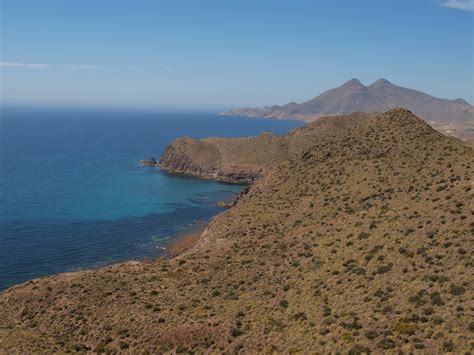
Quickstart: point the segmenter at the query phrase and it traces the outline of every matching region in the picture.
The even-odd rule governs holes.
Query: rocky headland
[[[165,150],[158,161],[154,160],[141,161],[143,165],[158,166],[167,172],[186,175],[232,183],[249,184],[268,173],[271,169],[290,159],[300,156],[316,139],[314,130],[310,128],[297,128],[285,135],[265,133],[258,136],[239,138],[216,138],[196,139],[185,137],[172,141]],[[329,123],[326,119],[312,126],[321,127],[334,124],[338,119],[332,117]],[[373,116],[373,114],[353,114],[352,117],[366,117]]]
[[[265,174],[271,167],[279,164],[288,159],[291,152],[290,146],[291,136],[282,136],[265,133],[259,136],[244,138],[209,138],[200,140],[184,137],[171,142],[162,155],[157,165],[168,172],[183,174],[232,183],[249,184]],[[293,134],[297,134],[297,129]]]

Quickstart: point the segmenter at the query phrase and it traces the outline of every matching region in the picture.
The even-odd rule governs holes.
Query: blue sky
[[[292,101],[301,102],[355,77],[367,85],[381,77],[399,85],[422,90],[435,96],[454,99],[460,97],[473,103],[473,30],[474,0],[275,0],[217,0],[213,1],[201,0],[148,1],[144,0],[0,0],[1,6],[1,99],[3,104],[148,107],[218,109],[232,107],[282,104]]]

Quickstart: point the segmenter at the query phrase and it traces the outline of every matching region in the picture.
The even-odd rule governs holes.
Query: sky
[[[281,104],[305,101],[352,78],[357,78],[367,85],[380,78],[386,78],[395,84],[423,91],[437,97],[452,99],[462,98],[473,104],[474,0],[172,0],[0,0],[1,21],[0,74],[0,103],[4,105],[53,105],[214,109]]]

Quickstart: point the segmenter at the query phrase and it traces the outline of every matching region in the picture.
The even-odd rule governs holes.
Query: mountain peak
[[[350,80],[349,80],[342,85],[345,87],[364,87],[364,86],[358,79],[354,78]]]
[[[340,115],[355,112],[381,112],[396,107],[406,107],[418,116],[432,124],[445,134],[447,124],[456,124],[456,130],[448,132],[463,139],[469,140],[473,139],[474,125],[473,120],[474,108],[463,99],[450,100],[437,98],[417,90],[402,87],[392,83],[386,79],[380,78],[366,87],[359,80],[354,78],[335,88],[327,91],[311,99],[300,104],[291,103],[286,105],[273,108],[232,110],[225,115],[286,119],[296,119],[310,122],[324,116]]]
[[[386,79],[382,78],[379,79],[372,84],[371,87],[378,87],[386,85],[392,85],[392,83]]]

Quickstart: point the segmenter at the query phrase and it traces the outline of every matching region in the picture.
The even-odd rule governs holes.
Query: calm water
[[[297,122],[230,118],[220,117],[213,114],[191,113],[70,109],[36,109],[2,108],[0,120],[0,289],[40,276],[102,265],[119,261],[159,256],[163,251],[162,246],[171,238],[190,229],[199,221],[206,221],[221,211],[216,205],[216,201],[229,198],[240,191],[240,186],[169,175],[156,168],[145,168],[138,165],[137,160],[151,156],[159,156],[170,140],[185,135],[198,138],[213,136],[233,137],[253,135],[265,132],[283,133],[302,124]]]

